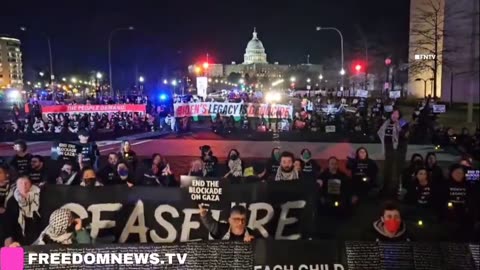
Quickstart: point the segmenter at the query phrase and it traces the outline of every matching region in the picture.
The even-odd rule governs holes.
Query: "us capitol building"
[[[243,63],[239,64],[232,62],[232,64],[210,64],[207,73],[207,77],[226,77],[232,73],[238,73],[244,76],[247,74],[251,77],[264,78],[268,78],[272,80],[278,79],[283,77],[284,73],[291,68],[296,68],[289,65],[281,65],[276,62],[272,64],[268,63],[267,59],[267,55],[263,44],[259,38],[255,27],[252,34],[252,38],[248,43],[245,51]],[[309,64],[307,65],[302,65],[311,70],[314,70],[321,74],[322,68],[320,65],[313,65]],[[194,64],[188,67],[190,74],[194,74],[195,70]]]

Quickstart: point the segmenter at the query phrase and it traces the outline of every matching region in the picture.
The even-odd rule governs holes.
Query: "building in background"
[[[19,88],[23,87],[23,74],[22,55],[20,47],[20,40],[14,38],[4,37],[0,37],[0,88]]]
[[[464,0],[447,1],[443,0],[411,0],[410,13],[409,67],[408,76],[408,92],[410,96],[421,97],[430,95],[440,97],[443,101],[466,102],[473,99],[477,104],[479,101],[479,12],[478,1]]]

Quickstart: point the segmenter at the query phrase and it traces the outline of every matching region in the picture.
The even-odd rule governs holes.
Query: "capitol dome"
[[[263,64],[267,64],[267,62],[265,50],[262,43],[258,38],[257,33],[255,27],[254,29],[253,36],[251,40],[248,42],[245,55],[244,56],[244,64],[255,64],[259,63]]]

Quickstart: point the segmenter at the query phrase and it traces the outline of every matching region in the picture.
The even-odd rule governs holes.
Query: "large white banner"
[[[175,117],[206,116],[213,116],[218,113],[223,116],[230,116],[239,117],[245,115],[249,117],[281,118],[287,118],[291,119],[293,115],[293,108],[291,105],[273,104],[242,103],[233,103],[211,102],[201,102],[197,103],[174,103],[174,113]]]

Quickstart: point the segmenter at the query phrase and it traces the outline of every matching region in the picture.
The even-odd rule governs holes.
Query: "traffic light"
[[[358,72],[360,72],[362,68],[363,67],[359,64],[356,64],[355,66],[355,70]]]

